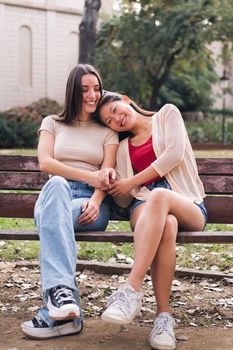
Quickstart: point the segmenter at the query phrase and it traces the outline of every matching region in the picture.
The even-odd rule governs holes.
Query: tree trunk
[[[85,0],[85,6],[83,14],[82,21],[79,27],[80,36],[79,43],[79,63],[84,63],[95,64],[95,54],[96,32],[96,26],[98,17],[98,13],[101,6],[101,0]]]
[[[157,99],[159,90],[161,86],[156,82],[158,81],[154,81],[151,94],[150,99],[150,104],[149,106],[150,110],[156,110],[158,107]]]

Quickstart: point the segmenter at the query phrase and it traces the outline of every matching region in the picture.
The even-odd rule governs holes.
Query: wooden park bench
[[[32,218],[34,206],[39,191],[47,180],[49,175],[40,172],[36,156],[14,156],[0,155],[0,217],[19,218]],[[208,209],[209,223],[233,224],[233,159],[224,159],[203,159],[197,159],[199,173],[204,184],[207,195],[205,202]],[[179,232],[177,238],[177,242],[182,243],[233,243],[233,231],[206,231],[204,232]],[[112,232],[102,231],[100,232],[94,232],[76,233],[76,240],[81,241],[110,242],[133,242],[133,232]],[[0,239],[5,240],[39,240],[36,230],[10,230],[0,229]],[[129,219],[126,214],[124,209],[119,208],[112,203],[112,208],[111,220],[117,220],[126,221]]]

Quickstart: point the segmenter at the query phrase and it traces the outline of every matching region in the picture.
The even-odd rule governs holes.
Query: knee
[[[148,204],[150,204],[156,206],[158,209],[158,207],[166,204],[168,199],[168,190],[163,188],[156,188],[150,192],[148,200],[147,199]]]
[[[60,176],[55,175],[57,176],[52,176],[47,183],[46,182],[45,188],[47,191],[50,190],[54,192],[55,193],[60,194],[63,189],[65,190],[69,189],[69,185],[66,179]]]
[[[67,186],[68,184],[67,180],[64,178],[60,176],[56,175],[54,176],[52,176],[47,183],[49,185],[54,187],[61,186]]]
[[[178,222],[175,216],[170,214],[167,217],[163,233],[161,240],[161,243],[168,244],[175,244],[178,230]]]
[[[44,201],[45,199],[49,201],[56,200],[60,198],[66,198],[68,194],[69,199],[71,196],[71,191],[68,183],[67,180],[60,176],[52,176],[48,181],[43,188],[41,192],[40,197]]]

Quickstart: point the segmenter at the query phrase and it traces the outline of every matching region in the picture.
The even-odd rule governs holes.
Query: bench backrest
[[[33,218],[33,210],[39,191],[48,179],[48,175],[39,171],[37,157],[33,156],[12,156],[0,155],[0,217]],[[205,202],[208,209],[209,218],[208,222],[213,223],[224,223],[233,224],[233,159],[229,158],[199,158],[197,161],[199,173],[204,185],[207,196]],[[124,210],[115,206],[117,205],[112,204],[112,209],[111,220],[127,220],[128,218]]]

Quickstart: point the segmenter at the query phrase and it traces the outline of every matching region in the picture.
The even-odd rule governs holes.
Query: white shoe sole
[[[83,327],[81,323],[77,325],[72,322],[62,325],[49,328],[36,328],[27,324],[29,322],[23,322],[22,324],[21,322],[21,327],[24,334],[33,339],[48,339],[56,337],[68,335],[72,335],[80,333]]]
[[[154,342],[154,343],[151,341],[149,341],[149,343],[153,349],[160,350],[174,350],[176,349],[176,345],[172,344],[171,345],[167,344],[161,344]]]
[[[141,308],[129,319],[121,319],[117,318],[112,315],[110,315],[103,313],[101,316],[101,318],[104,322],[118,324],[123,325],[130,324],[136,316],[140,315],[140,312]]]
[[[60,308],[55,308],[51,302],[51,300],[49,296],[47,305],[49,312],[49,318],[55,320],[66,320],[70,319],[79,318],[80,316],[80,310],[78,306],[74,304],[71,304],[65,305]]]

